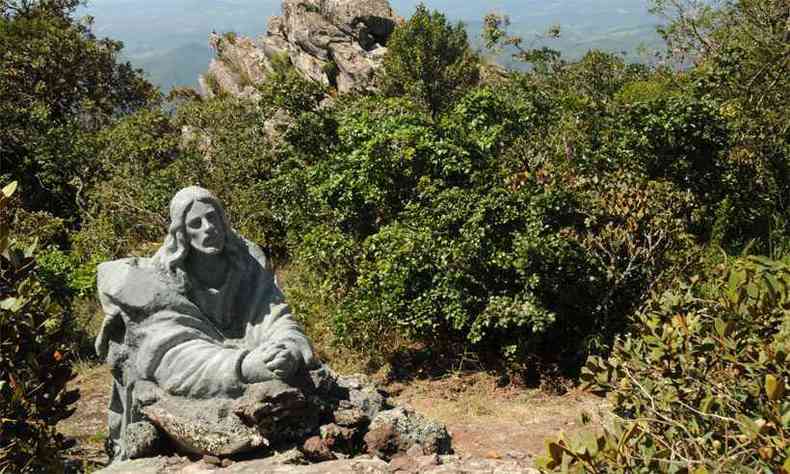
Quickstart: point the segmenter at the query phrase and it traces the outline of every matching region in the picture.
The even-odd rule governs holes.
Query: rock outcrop
[[[199,80],[202,93],[208,97],[221,92],[241,97],[255,97],[255,84],[261,83],[273,69],[272,63],[279,58],[286,58],[306,78],[335,88],[340,92],[372,88],[375,70],[380,66],[387,42],[396,25],[402,21],[393,11],[387,0],[283,0],[282,15],[269,18],[267,32],[256,40],[231,34],[211,34],[210,43],[217,56],[210,64],[208,71]]]

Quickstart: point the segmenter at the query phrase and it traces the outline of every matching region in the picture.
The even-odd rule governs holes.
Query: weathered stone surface
[[[202,93],[208,97],[223,92],[241,97],[256,97],[255,85],[265,80],[272,67],[272,60],[278,56],[286,57],[306,78],[323,84],[335,86],[340,92],[373,88],[374,72],[380,67],[386,43],[395,27],[402,19],[396,15],[386,0],[283,0],[282,16],[269,18],[266,34],[255,41],[233,35],[211,35],[210,44],[217,54],[209,66],[208,72],[199,79]]]
[[[220,466],[222,465],[222,461],[218,457],[209,455],[204,455],[202,459],[202,463],[203,462],[210,465],[216,466]]]
[[[157,428],[152,423],[145,421],[130,424],[126,429],[128,455],[130,459],[140,458],[154,456],[160,452],[163,442],[161,434]]]
[[[120,462],[116,462],[98,472],[104,474],[158,474],[169,471],[174,472],[178,472],[191,463],[187,458],[159,456],[157,457],[146,458],[124,461]]]
[[[387,459],[391,458],[397,453],[405,453],[417,446],[421,448],[423,454],[449,454],[451,450],[451,438],[444,425],[432,421],[419,414],[407,407],[398,407],[393,409],[382,411],[374,418],[365,437],[368,453]]]
[[[386,403],[385,397],[382,393],[370,379],[360,374],[338,377],[337,381],[337,385],[342,389],[348,390],[349,395],[348,399],[350,406],[359,411],[364,421],[368,422],[372,421],[381,410],[385,407]]]
[[[269,442],[258,428],[247,426],[233,411],[232,400],[190,400],[178,397],[163,396],[158,402],[142,409],[144,415],[165,433],[181,452],[204,455],[223,456],[256,450],[265,450]]]
[[[307,439],[302,447],[302,451],[309,460],[313,462],[319,462],[332,460],[336,459],[336,457],[324,439],[319,436],[314,436]]]
[[[358,437],[359,430],[351,428],[345,428],[333,423],[331,423],[320,427],[320,437],[330,450],[345,451],[349,451],[353,450],[354,444],[354,439]]]
[[[416,472],[434,474],[456,474],[460,472],[472,474],[506,473],[511,474],[540,474],[540,471],[523,462],[511,460],[495,460],[452,455],[450,456],[440,456],[440,465]]]
[[[250,386],[243,397],[235,402],[233,412],[246,426],[255,426],[264,433],[269,439],[278,440],[283,439],[282,432],[289,429],[299,431],[312,432],[318,425],[318,421],[315,416],[311,416],[310,409],[307,405],[305,397],[302,391],[279,380],[272,380]]]

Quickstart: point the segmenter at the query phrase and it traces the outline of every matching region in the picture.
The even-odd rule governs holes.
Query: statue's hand
[[[242,377],[250,383],[256,383],[277,378],[282,379],[286,379],[293,375],[299,367],[299,358],[287,344],[281,343],[277,343],[255,349],[247,355],[242,363]]]
[[[277,351],[273,358],[266,364],[268,369],[281,379],[286,379],[293,375],[298,368],[298,360],[296,354],[289,348],[285,347]]]
[[[251,384],[263,382],[277,378],[267,367],[266,363],[267,361],[264,357],[265,355],[262,350],[257,349],[248,353],[244,358],[241,365],[241,376],[244,381]]]

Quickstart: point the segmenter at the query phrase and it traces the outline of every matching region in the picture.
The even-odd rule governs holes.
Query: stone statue
[[[249,388],[268,381],[287,381],[318,366],[311,344],[291,314],[278,287],[269,261],[260,248],[237,234],[229,225],[222,204],[209,190],[193,186],[179,190],[170,203],[170,226],[164,243],[151,258],[128,258],[104,263],[99,266],[97,282],[100,300],[106,316],[96,342],[96,352],[111,364],[114,381],[109,411],[109,441],[114,459],[134,457],[130,450],[131,426],[145,420],[141,407],[151,403],[151,386],[159,393],[194,401],[237,399],[249,395]],[[148,392],[142,396],[141,387],[147,387]]]

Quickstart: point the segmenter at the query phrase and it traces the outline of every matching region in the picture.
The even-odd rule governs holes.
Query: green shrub
[[[462,96],[468,88],[477,84],[479,77],[479,57],[470,47],[464,26],[460,23],[451,25],[443,14],[437,11],[430,12],[422,3],[407,22],[397,26],[387,43],[387,51],[383,63],[383,73],[380,78],[383,91],[386,95],[406,96],[423,106],[434,117],[448,108],[456,98]]]
[[[688,268],[699,251],[691,230],[698,219],[696,215],[698,204],[692,193],[680,191],[669,182],[648,180],[640,175],[621,171],[610,174],[600,174],[592,177],[575,175],[567,187],[578,193],[585,219],[585,228],[575,236],[590,257],[604,270],[603,294],[590,312],[599,315],[597,328],[585,337],[592,352],[605,352],[611,347],[611,338],[628,327],[631,322],[630,315],[649,297],[650,291],[667,284],[676,277],[678,269]]]
[[[36,258],[37,272],[41,280],[53,291],[62,293],[65,297],[84,297],[94,294],[96,283],[96,273],[98,264],[109,258],[105,256],[95,254],[88,260],[82,263],[76,253],[63,251],[55,248],[51,248],[38,254]]]
[[[594,303],[595,292],[591,287],[602,279],[596,267],[573,240],[562,235],[563,230],[580,223],[573,201],[564,192],[546,193],[535,187],[525,187],[515,192],[500,188],[486,191],[452,188],[438,192],[424,205],[412,204],[393,222],[365,240],[357,268],[357,282],[337,314],[336,326],[339,333],[351,339],[353,345],[368,344],[387,335],[400,335],[408,340],[430,342],[441,352],[469,348],[479,352],[506,356],[514,363],[530,352],[539,351],[544,340],[570,341],[557,355],[575,354],[576,346],[570,343],[596,323],[586,308]]]
[[[137,249],[140,243],[159,239],[163,228],[167,225],[167,207],[174,188],[189,180],[189,175],[183,175],[182,169],[174,165],[178,156],[179,132],[166,114],[157,110],[141,110],[119,120],[97,134],[98,158],[93,170],[94,183],[85,194],[86,210],[80,230],[71,235],[74,251],[86,262],[96,256],[108,257],[128,254]]]
[[[78,391],[66,391],[66,383],[73,377],[69,347],[70,333],[70,313],[36,278],[36,268],[32,246],[24,250],[19,249],[8,239],[9,229],[6,222],[1,222],[0,228],[0,319],[0,472],[62,472],[63,468],[59,453],[69,445],[55,429],[57,422],[71,415],[75,411],[71,407],[78,397]],[[9,185],[0,195],[0,210],[5,207],[14,185]]]
[[[790,465],[790,393],[785,388],[790,379],[790,262],[773,261],[760,257],[746,257],[730,261],[702,278],[697,277],[651,300],[640,314],[633,331],[618,342],[608,360],[596,357],[589,359],[582,377],[592,389],[607,394],[617,416],[612,427],[600,436],[587,435],[582,441],[556,440],[549,443],[549,452],[542,465],[547,468],[572,467],[571,472],[786,472]]]

